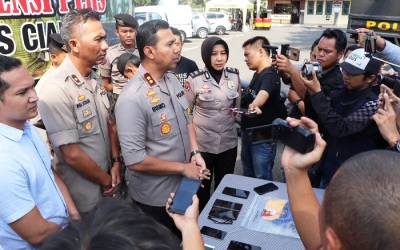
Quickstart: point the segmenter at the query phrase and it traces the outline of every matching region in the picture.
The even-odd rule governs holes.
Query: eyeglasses
[[[219,217],[214,217],[209,215],[208,218],[210,220],[216,224],[232,224],[233,222],[233,220],[228,218],[227,219],[217,218]]]

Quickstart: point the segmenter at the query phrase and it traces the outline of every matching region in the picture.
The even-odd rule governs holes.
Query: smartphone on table
[[[231,240],[228,246],[227,250],[261,250],[261,247],[250,244],[237,241]]]
[[[223,194],[235,197],[246,199],[248,198],[250,192],[245,190],[228,187],[225,187],[222,192]]]
[[[202,234],[216,239],[223,240],[227,234],[227,232],[217,229],[206,226],[203,226],[200,231],[201,233]]]
[[[277,190],[278,190],[278,187],[273,183],[268,183],[263,185],[262,185],[254,188],[254,191],[260,195],[264,195],[263,194]]]
[[[181,182],[175,194],[171,205],[168,210],[174,213],[184,214],[186,210],[192,203],[192,198],[197,192],[201,184],[201,180],[197,179],[188,178],[184,177]]]

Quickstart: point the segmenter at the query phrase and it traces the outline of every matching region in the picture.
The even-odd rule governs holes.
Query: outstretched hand
[[[169,209],[172,203],[173,198],[175,194],[171,193],[166,204],[166,210],[170,217],[173,219],[176,226],[181,232],[187,227],[190,227],[198,223],[199,211],[199,200],[196,194],[192,198],[192,205],[189,206],[186,211],[184,215],[170,212]]]
[[[381,107],[377,111],[372,117],[376,123],[383,138],[393,147],[396,142],[400,137],[398,130],[398,125],[395,123],[400,119],[397,119],[398,115],[396,112],[395,108],[398,109],[399,107],[399,98],[393,94],[391,90],[384,85],[382,85],[381,88],[383,93],[380,94],[378,104]]]
[[[311,94],[313,94],[317,93],[321,91],[321,85],[316,75],[316,73],[314,69],[312,72],[312,78],[308,79],[309,78],[306,78],[300,74],[300,78],[303,82],[304,84]]]

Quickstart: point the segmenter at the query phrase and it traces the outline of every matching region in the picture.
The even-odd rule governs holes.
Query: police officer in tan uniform
[[[237,153],[237,134],[234,115],[230,109],[240,107],[240,82],[238,70],[233,68],[225,67],[229,54],[229,49],[227,43],[219,37],[209,37],[202,43],[201,52],[202,58],[205,65],[204,69],[191,74],[184,85],[186,98],[189,102],[190,110],[193,111],[192,117],[201,153],[205,161],[208,168],[215,179],[215,187],[218,186],[225,174],[233,173],[235,165]],[[199,190],[198,194],[200,201],[200,209],[203,209],[210,197],[210,192],[211,180],[203,180],[204,189]]]
[[[113,196],[118,190],[120,180],[121,162],[115,127],[110,115],[110,105],[103,82],[92,70],[92,66],[104,62],[108,46],[105,40],[106,34],[100,22],[100,16],[96,11],[84,9],[86,10],[72,10],[64,16],[62,23],[62,37],[67,42],[68,54],[61,66],[54,70],[46,87],[39,93],[40,99],[38,106],[51,143],[56,155],[56,168],[65,182],[80,213],[85,213],[92,209],[105,196]],[[87,42],[96,39],[101,39],[96,43]],[[84,23],[83,16],[89,17]]]
[[[113,93],[111,101],[112,111],[114,107],[122,88],[128,80],[119,71],[117,67],[117,61],[120,56],[125,53],[131,53],[139,56],[139,53],[136,47],[136,33],[139,26],[137,21],[132,15],[126,14],[118,14],[114,16],[116,23],[116,27],[115,34],[120,38],[120,43],[109,47],[107,51],[106,62],[105,64],[99,65],[100,73],[105,83],[106,90]]]
[[[36,85],[35,89],[38,95],[41,90],[49,81],[49,77],[54,70],[62,63],[66,56],[68,52],[65,43],[62,39],[59,33],[49,34],[49,39],[48,44],[49,42],[48,51],[50,55],[51,66],[42,76]],[[31,119],[31,123],[37,127],[42,129],[46,129],[45,128],[39,113],[35,118]]]
[[[126,174],[129,188],[128,193],[141,209],[177,234],[180,234],[165,209],[165,203],[171,192],[175,192],[183,176],[198,179],[208,178],[208,171],[201,156],[198,152],[197,141],[187,112],[188,104],[181,85],[175,75],[166,72],[177,65],[179,56],[174,37],[167,22],[162,20],[153,20],[143,24],[139,29],[137,42],[142,62],[137,72],[124,88],[116,106],[116,115],[118,134],[125,163],[128,169]],[[149,44],[154,40],[156,44]]]

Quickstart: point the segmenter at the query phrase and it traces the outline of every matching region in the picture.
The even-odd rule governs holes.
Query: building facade
[[[350,10],[351,1],[338,1],[322,0],[318,1],[314,0],[302,0],[298,1],[284,0],[270,0],[263,6],[267,6],[267,17],[271,18],[273,23],[281,23],[286,24],[293,23],[297,23],[309,25],[338,26],[346,26],[348,21],[348,17]]]

